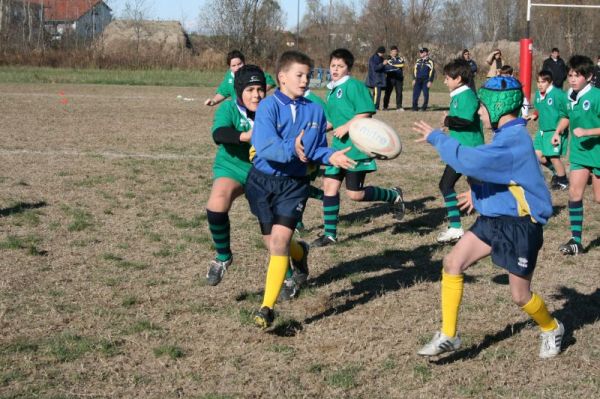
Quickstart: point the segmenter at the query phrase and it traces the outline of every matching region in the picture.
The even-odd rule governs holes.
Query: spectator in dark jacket
[[[426,111],[428,105],[429,95],[429,90],[435,77],[435,73],[433,61],[429,57],[429,49],[424,47],[419,49],[419,58],[415,64],[413,74],[413,94],[412,111],[418,111],[418,100],[421,92],[423,92],[423,104],[421,110]]]
[[[594,69],[594,73],[592,82],[595,87],[600,88],[600,55],[598,55],[597,58],[597,63]]]
[[[477,63],[471,58],[471,55],[469,50],[468,49],[464,49],[462,53],[462,55],[464,59],[469,65],[472,73],[470,81],[467,83],[470,88],[474,91],[476,92],[475,81],[476,76],[478,69]]]
[[[371,90],[372,88],[373,100],[377,110],[380,110],[381,92],[386,86],[386,76],[385,69],[388,62],[384,57],[385,53],[385,47],[380,46],[372,56],[370,57],[368,65],[368,72],[366,84]]]
[[[390,54],[388,58],[388,63],[386,66],[386,85],[383,106],[384,110],[387,110],[389,104],[392,91],[396,90],[396,111],[404,111],[402,104],[402,95],[404,75],[403,71],[405,64],[404,58],[399,55],[398,46],[392,46],[390,50]]]
[[[542,70],[546,70],[551,72],[553,80],[553,85],[558,88],[562,89],[567,76],[567,71],[566,64],[560,56],[559,49],[557,48],[553,48],[550,56],[543,63]]]

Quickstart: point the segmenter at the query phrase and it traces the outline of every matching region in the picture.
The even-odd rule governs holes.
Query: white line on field
[[[170,98],[173,96],[139,96],[141,95],[133,96],[114,95],[100,94],[71,94],[66,92],[64,96],[54,93],[42,93],[6,92],[0,94],[0,98],[3,96],[26,97],[54,97],[58,98],[62,97],[71,98],[104,98],[117,99],[132,100],[153,99],[166,98]]]
[[[4,149],[0,149],[0,155],[31,155],[54,156],[60,155],[73,156],[97,156],[114,159],[125,158],[137,158],[157,160],[196,160],[209,159],[209,156],[202,156],[179,154],[173,154],[163,153],[155,154],[133,153],[124,153],[107,151],[97,152],[83,152],[71,150],[44,150],[46,151],[21,149],[16,150]]]

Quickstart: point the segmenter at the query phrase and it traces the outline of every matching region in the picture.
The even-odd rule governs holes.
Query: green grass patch
[[[329,374],[326,378],[326,383],[330,386],[338,388],[346,389],[350,389],[356,386],[357,384],[356,378],[359,371],[360,371],[360,367],[354,365],[350,365],[335,371]]]
[[[122,300],[121,305],[126,308],[130,308],[140,303],[138,299],[134,296],[128,296]]]
[[[66,207],[62,209],[72,218],[71,222],[67,225],[67,230],[71,232],[77,232],[85,230],[93,226],[93,216],[88,212],[82,209],[75,208],[71,209],[71,208]]]
[[[203,214],[195,216],[190,219],[183,218],[175,214],[169,214],[169,219],[174,226],[181,229],[194,228],[199,228],[206,219],[206,215]]]
[[[141,262],[129,261],[118,255],[110,253],[105,253],[102,255],[102,259],[112,262],[118,267],[124,269],[143,270],[149,267],[147,264]]]
[[[89,338],[70,333],[65,333],[52,338],[49,342],[48,347],[49,353],[55,357],[60,362],[69,362],[77,359],[89,352],[93,351],[95,346],[95,342]]]
[[[137,85],[196,87],[216,87],[223,76],[223,71],[201,71],[196,69],[188,70],[173,69],[169,70],[163,69],[132,70],[118,69],[87,69],[32,67],[7,67],[0,67],[0,83],[26,83],[37,84],[41,83],[66,84]]]
[[[413,376],[418,379],[423,383],[424,383],[430,380],[432,375],[432,372],[429,366],[425,364],[418,364],[413,367]]]
[[[172,345],[162,345],[155,348],[154,347],[153,352],[156,357],[168,356],[170,358],[174,360],[185,356],[185,353],[182,348]]]
[[[73,186],[82,188],[85,187],[93,187],[98,185],[107,184],[111,184],[115,182],[116,178],[110,175],[100,175],[98,176],[86,176],[84,179],[75,181],[73,182]]]
[[[0,345],[0,353],[8,355],[12,354],[25,353],[32,353],[38,351],[40,345],[35,341],[25,337],[19,337],[11,342],[4,344]]]
[[[132,334],[136,334],[144,332],[157,332],[163,329],[157,324],[149,320],[143,319],[145,320],[139,320],[134,323],[127,331],[127,333]]]
[[[9,235],[2,241],[0,241],[0,249],[9,250],[18,250],[25,249],[28,254],[34,256],[39,256],[47,254],[45,251],[38,249],[37,244],[38,246],[41,239],[36,236],[30,235],[23,237],[13,235]]]

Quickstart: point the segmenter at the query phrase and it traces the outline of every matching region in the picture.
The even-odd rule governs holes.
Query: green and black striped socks
[[[452,228],[461,228],[460,212],[457,205],[457,196],[455,190],[443,196],[449,222],[449,226]]]
[[[230,224],[228,214],[227,212],[214,212],[207,209],[207,218],[214,246],[217,252],[216,259],[219,261],[226,261],[230,259],[232,255],[230,247]]]
[[[333,238],[337,238],[337,227],[339,220],[340,202],[340,198],[339,193],[334,196],[330,196],[324,195],[323,198],[324,224],[324,234]]]
[[[581,200],[579,201],[570,201],[568,202],[570,226],[573,240],[581,245],[582,239],[583,211],[583,201]]]
[[[361,202],[372,202],[381,201],[390,203],[395,201],[398,196],[398,192],[394,190],[390,189],[386,189],[379,187],[369,186],[364,188],[364,196]]]

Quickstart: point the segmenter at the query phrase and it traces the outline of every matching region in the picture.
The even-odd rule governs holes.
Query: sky
[[[171,20],[180,21],[187,31],[196,31],[198,27],[198,18],[201,9],[209,0],[145,0],[148,9],[147,14],[150,19]],[[305,1],[293,0],[279,0],[280,5],[286,14],[287,20],[285,25],[287,29],[295,29],[297,24],[298,6],[298,1],[300,4],[300,16],[303,15],[305,8]],[[108,5],[113,9],[113,16],[118,18],[122,16],[124,7],[128,0],[105,0]],[[136,0],[129,0],[133,5]]]

